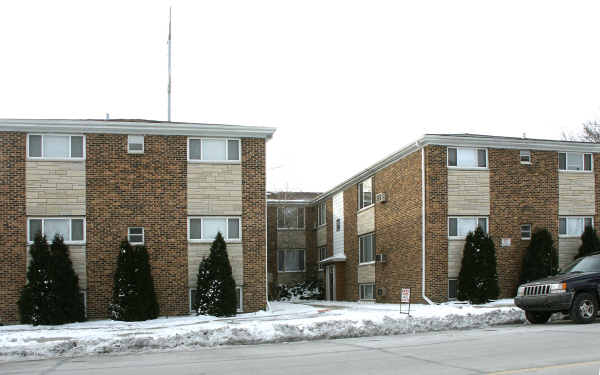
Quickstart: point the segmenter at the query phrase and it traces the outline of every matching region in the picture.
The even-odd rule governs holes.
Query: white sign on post
[[[410,292],[411,292],[410,288],[402,288],[401,299],[401,303],[409,303],[410,301]]]

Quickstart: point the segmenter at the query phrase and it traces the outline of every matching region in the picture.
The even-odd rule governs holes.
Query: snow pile
[[[316,280],[311,281],[303,281],[296,284],[290,287],[284,284],[278,285],[278,291],[279,301],[292,301],[309,300],[321,298],[323,292],[321,282]]]
[[[354,303],[331,304],[319,300],[318,305],[312,306],[287,303],[273,303],[273,311],[239,315],[235,318],[219,319],[212,317],[191,317],[161,318],[144,322],[127,322],[101,321],[69,324],[57,327],[40,326],[34,327],[25,325],[0,327],[0,357],[2,361],[107,353],[119,353],[164,350],[179,350],[226,345],[270,343],[336,338],[406,334],[457,329],[481,328],[495,325],[524,322],[524,313],[514,307],[484,307],[444,305],[431,306],[423,305],[412,305],[411,316],[400,314],[396,305],[383,304],[369,305]]]

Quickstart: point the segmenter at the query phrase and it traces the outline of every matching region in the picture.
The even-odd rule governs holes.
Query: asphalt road
[[[153,375],[158,374],[245,374],[341,374],[345,375],[358,374],[450,374],[577,374],[596,375],[600,373],[600,323],[589,325],[576,325],[569,322],[559,322],[540,326],[505,326],[488,329],[412,335],[330,340],[262,345],[238,346],[160,353],[95,356],[65,359],[6,363],[0,364],[0,375],[25,374],[53,375],[58,374],[108,374],[112,375],[131,374]]]

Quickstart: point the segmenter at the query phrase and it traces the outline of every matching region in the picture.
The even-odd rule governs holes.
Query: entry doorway
[[[335,301],[336,296],[335,269],[335,263],[330,265],[326,266],[325,273],[325,278],[326,300]]]

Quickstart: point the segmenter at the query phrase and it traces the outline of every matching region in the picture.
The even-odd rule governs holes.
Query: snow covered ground
[[[272,311],[242,314],[232,318],[221,318],[198,316],[162,318],[143,322],[121,322],[105,320],[56,326],[43,326],[17,325],[0,327],[0,361],[20,360],[107,353],[120,353],[167,350],[185,350],[222,345],[269,343],[334,338],[405,334],[433,331],[478,328],[495,325],[525,322],[524,313],[513,305],[512,300],[502,300],[486,305],[472,306],[468,304],[452,303],[437,305],[411,305],[411,316],[400,313],[398,304],[368,304],[352,302],[308,301],[301,303],[271,302]]]

